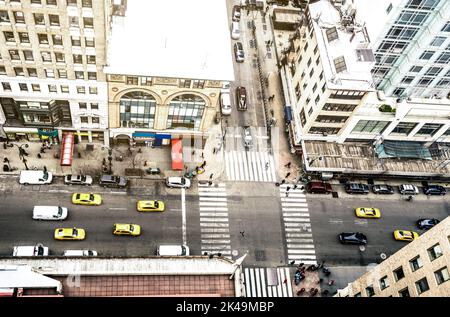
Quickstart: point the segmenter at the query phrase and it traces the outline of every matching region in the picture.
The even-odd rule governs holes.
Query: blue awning
[[[155,133],[141,132],[136,132],[132,134],[133,139],[135,137],[146,137],[148,138],[153,137],[153,138],[155,137]]]
[[[171,139],[171,135],[169,134],[157,134],[156,133],[155,138],[160,139]]]
[[[38,129],[38,135],[42,136],[57,137],[58,135],[58,130],[49,131],[45,131],[41,129]]]
[[[287,123],[290,123],[292,120],[292,108],[290,106],[286,105],[285,105],[284,109],[285,119]]]

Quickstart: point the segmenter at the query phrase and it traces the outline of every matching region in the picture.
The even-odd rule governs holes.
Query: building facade
[[[54,142],[60,142],[64,132],[76,133],[78,142],[104,142],[108,124],[107,89],[106,77],[102,70],[106,60],[106,29],[109,6],[106,1],[78,0],[0,0],[0,28],[2,35],[0,39],[0,110],[5,118],[4,130],[10,140],[19,140],[38,141],[42,139],[48,139]]]
[[[389,257],[343,289],[338,291],[335,297],[439,297],[450,297],[450,277],[449,273],[450,263],[450,216],[446,219]]]

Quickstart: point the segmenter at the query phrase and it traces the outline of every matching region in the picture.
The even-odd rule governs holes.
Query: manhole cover
[[[255,257],[256,261],[265,261],[266,259],[265,251],[261,250],[256,250],[255,253]]]

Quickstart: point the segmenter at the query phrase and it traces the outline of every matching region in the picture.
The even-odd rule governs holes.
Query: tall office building
[[[371,71],[377,88],[383,90],[387,96],[438,98],[449,98],[450,88],[450,1],[446,0],[380,0],[376,1],[364,0],[355,1],[359,14],[363,16],[371,41],[371,47],[375,53],[376,65]]]
[[[74,0],[2,0],[0,4],[0,118],[4,132],[10,140],[21,140],[38,141],[42,139],[49,139],[55,142],[60,142],[65,132],[74,133],[78,142],[102,142],[108,139],[105,135],[108,123],[107,90],[106,76],[103,72],[106,56],[106,33],[108,22],[109,1]]]

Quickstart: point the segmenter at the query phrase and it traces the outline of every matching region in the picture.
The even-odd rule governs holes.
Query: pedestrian
[[[274,94],[270,97],[272,97],[272,100],[274,100],[275,94]]]
[[[290,176],[291,174],[292,173],[288,172],[285,177],[286,178]]]
[[[195,150],[193,150],[192,153],[193,156],[195,154]]]
[[[201,166],[203,169],[205,167],[207,162],[205,161],[204,160]]]
[[[291,162],[287,162],[289,163],[285,164],[285,167],[290,168],[291,166]]]
[[[269,166],[269,162],[268,161],[265,165],[265,169],[268,170]]]
[[[289,262],[290,265],[294,265],[295,264],[295,260],[293,260]]]
[[[240,231],[241,236],[244,237],[245,235],[245,231]]]
[[[37,156],[40,160],[42,157],[40,153],[38,153]]]
[[[287,284],[287,278],[285,278],[283,282],[283,284]]]
[[[285,196],[287,198],[289,194],[288,191],[286,191]]]
[[[210,187],[212,185],[212,181],[209,181],[208,184]]]
[[[286,181],[284,178],[281,182],[281,184],[284,184]]]
[[[144,161],[144,166],[147,166],[147,161]]]
[[[286,192],[288,192],[291,188],[292,187],[288,186],[286,188]]]
[[[216,148],[213,149],[213,154],[217,153],[216,152]]]
[[[9,163],[9,159],[6,157],[4,157],[4,163]]]
[[[298,186],[296,185],[296,183],[293,187],[294,191]]]
[[[204,159],[204,153],[202,151],[201,156],[201,158]]]
[[[213,177],[213,173],[211,173],[209,178],[212,179]]]
[[[328,283],[329,286],[332,286],[334,284],[334,280],[330,280]]]

